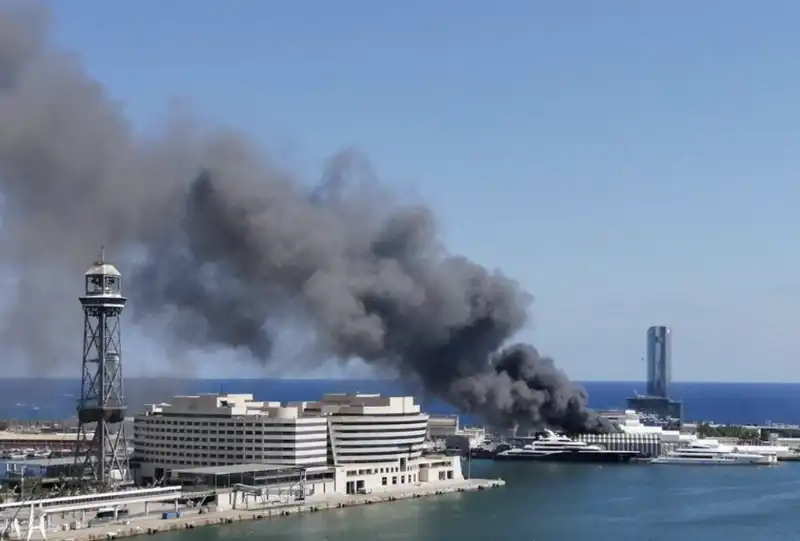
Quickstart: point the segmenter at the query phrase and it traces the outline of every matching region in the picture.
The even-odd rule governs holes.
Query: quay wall
[[[179,518],[163,519],[159,517],[146,517],[130,521],[126,524],[117,523],[81,529],[51,532],[47,531],[47,539],[51,541],[97,541],[142,535],[154,535],[158,533],[215,525],[228,524],[248,520],[261,520],[302,513],[346,508],[352,506],[394,502],[400,500],[471,491],[478,491],[505,486],[505,480],[469,479],[452,481],[430,482],[420,486],[408,486],[396,489],[391,489],[370,494],[313,496],[301,503],[274,505],[252,502],[247,507],[222,510],[208,510],[202,513],[195,509],[183,512]]]

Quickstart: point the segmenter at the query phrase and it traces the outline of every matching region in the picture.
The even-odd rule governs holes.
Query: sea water
[[[501,540],[548,541],[707,541],[714,538],[729,541],[781,541],[800,540],[797,510],[800,506],[800,463],[774,466],[720,466],[590,465],[523,463],[494,463],[490,461],[473,461],[472,472],[476,477],[501,477],[507,480],[507,486],[486,491],[438,496],[198,529],[160,535],[157,541],[210,541],[256,539],[268,541],[474,541]]]
[[[413,389],[393,381],[317,380],[281,380],[275,379],[221,380],[126,378],[125,383],[125,395],[131,412],[137,412],[144,404],[164,402],[176,394],[211,392],[254,393],[258,399],[279,401],[319,399],[325,392],[375,392],[389,394],[410,392],[419,398],[425,410],[434,413],[453,413],[452,408]],[[767,421],[790,423],[800,423],[800,384],[696,383],[675,383],[672,387],[674,398],[683,400],[686,420],[710,420],[722,423],[763,423]],[[0,379],[0,419],[63,419],[73,416],[80,391],[80,381],[76,379]],[[625,399],[644,389],[646,384],[639,382],[586,382],[582,384],[589,393],[591,406],[601,409],[618,409],[625,407]]]

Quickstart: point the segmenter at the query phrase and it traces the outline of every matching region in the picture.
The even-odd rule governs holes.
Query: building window
[[[397,484],[397,476],[393,476],[392,479],[392,484],[395,485]]]
[[[387,481],[387,477],[382,477],[382,485],[385,486],[388,484]]]

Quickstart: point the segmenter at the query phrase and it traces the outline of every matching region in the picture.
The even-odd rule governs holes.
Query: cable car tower
[[[101,248],[100,259],[85,272],[85,293],[79,298],[84,312],[84,326],[81,394],[77,410],[79,423],[76,444],[75,480],[90,485],[97,490],[106,491],[130,482],[129,463],[124,422],[126,411],[123,393],[120,317],[127,299],[122,296],[122,275],[112,264],[105,261],[105,250]]]

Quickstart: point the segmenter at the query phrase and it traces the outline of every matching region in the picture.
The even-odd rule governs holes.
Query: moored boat
[[[671,451],[650,461],[651,464],[688,465],[772,465],[778,463],[777,454],[760,454],[748,452],[741,452],[735,447],[731,449],[719,448],[688,447]]]
[[[558,435],[548,430],[541,434],[531,443],[519,448],[513,448],[496,454],[494,458],[499,461],[532,461],[582,463],[620,463],[629,462],[640,455],[635,451],[608,450],[598,445],[591,445],[585,442],[573,440],[563,435]]]

